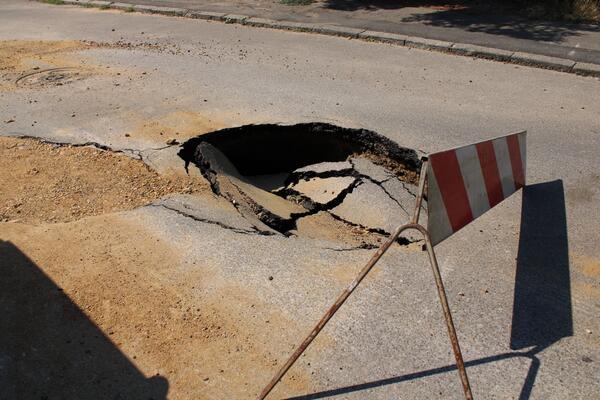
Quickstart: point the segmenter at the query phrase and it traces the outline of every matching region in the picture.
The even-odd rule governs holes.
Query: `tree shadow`
[[[158,376],[146,378],[93,322],[65,295],[61,289],[12,243],[0,240],[0,399],[31,399],[166,399],[169,384],[165,378]]]
[[[412,23],[421,23],[429,26],[445,28],[458,28],[470,32],[476,32],[528,40],[562,42],[566,37],[581,36],[581,31],[600,32],[600,26],[546,21],[536,21],[512,15],[506,15],[494,13],[473,13],[462,10],[446,10],[433,13],[417,14],[404,18],[399,22]]]
[[[434,27],[445,28],[457,28],[469,32],[483,33],[520,39],[543,41],[554,41],[559,42],[570,36],[580,36],[582,31],[593,32],[600,32],[600,24],[581,24],[536,20],[524,17],[523,12],[518,10],[514,5],[504,4],[500,2],[459,0],[452,1],[400,0],[391,1],[379,0],[327,0],[323,7],[340,11],[354,11],[363,10],[367,11],[400,9],[408,7],[423,7],[431,10],[399,18],[398,23],[418,23]]]
[[[473,0],[455,0],[451,1],[437,0],[354,0],[326,0],[324,3],[324,7],[331,9],[342,11],[371,10],[384,9],[399,9],[407,7],[431,7],[441,9],[456,9],[454,8],[464,9],[472,6]]]
[[[464,362],[467,368],[514,358],[529,358],[531,362],[523,382],[518,399],[525,400],[529,399],[538,373],[541,367],[541,363],[537,355],[557,341],[573,334],[570,289],[567,225],[563,184],[561,180],[526,186],[523,193],[519,247],[518,253],[510,344],[511,350],[521,350],[528,347],[527,351],[513,351]],[[444,373],[456,371],[456,365],[445,366],[375,381],[288,398],[287,400],[315,400],[404,382]]]

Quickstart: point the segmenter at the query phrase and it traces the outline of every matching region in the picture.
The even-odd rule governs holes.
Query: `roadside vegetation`
[[[388,2],[383,8],[420,7],[445,7],[449,9],[469,9],[474,12],[483,12],[482,10],[489,12],[508,12],[534,19],[561,20],[575,22],[600,23],[600,0],[510,0],[506,2],[498,2],[490,0],[459,0],[442,2],[438,0],[413,0],[401,1],[397,0]],[[350,8],[379,8],[377,0],[324,0],[325,6],[335,3],[337,7],[345,3],[354,5]],[[272,0],[284,5],[294,6],[301,6],[313,4],[318,0]],[[57,5],[65,4],[63,0],[40,0],[47,3]],[[134,11],[133,6],[124,11],[130,12]],[[109,8],[107,5],[99,8]],[[94,7],[91,4],[86,6]]]
[[[537,18],[558,19],[577,22],[600,22],[600,0],[537,0],[533,1],[527,0],[513,0],[527,17]]]

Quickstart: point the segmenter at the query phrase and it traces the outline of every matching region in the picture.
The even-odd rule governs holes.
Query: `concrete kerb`
[[[248,16],[239,14],[227,14],[221,19],[226,23],[232,24],[230,23],[244,24],[244,21],[251,17]]]
[[[225,13],[214,12],[198,11],[189,10],[185,15],[185,17],[200,19],[209,20],[223,20],[224,18],[227,14]]]
[[[145,12],[143,13],[161,14],[165,15],[184,16],[189,10],[181,8],[165,7],[160,6],[138,5],[133,6],[134,11]]]
[[[256,27],[265,27],[269,28],[274,27],[280,28],[277,25],[277,21],[275,20],[263,18],[256,17],[252,17],[245,20],[243,24]]]
[[[268,19],[255,17],[244,20],[244,24],[249,26],[273,29],[287,30],[299,32],[312,32],[317,33],[318,26],[317,24],[275,20]],[[321,32],[322,34],[326,34],[325,32]]]
[[[69,5],[75,5],[80,4],[78,5],[84,4],[88,2],[88,0],[63,0],[63,3]]]
[[[92,0],[94,1],[90,1],[86,4],[96,7],[101,7],[101,8],[105,7],[109,7],[112,2],[108,1],[96,0]]]
[[[574,66],[576,62],[569,60],[558,58],[545,56],[519,52],[515,52],[511,57],[511,61],[521,64],[525,65],[529,65],[540,66],[544,68],[548,68],[558,70],[571,71]]]
[[[438,50],[446,52],[450,51],[454,43],[445,41],[429,39],[409,36],[407,37],[405,42],[405,46],[410,47],[423,49],[430,50]]]
[[[136,10],[134,10],[134,6],[133,4],[118,2],[113,2],[109,7],[109,8],[124,11],[130,11],[132,12]]]
[[[582,75],[592,76],[596,76],[600,77],[600,65],[588,63],[576,63],[573,68],[573,72]]]
[[[515,52],[503,50],[479,46],[467,44],[455,43],[450,50],[451,52],[462,55],[467,56],[471,56],[492,59],[502,61],[509,61],[512,56]]]
[[[337,36],[352,38],[358,38],[360,33],[364,32],[366,29],[359,29],[333,25],[323,24],[314,24],[314,28],[313,32],[330,35]]]
[[[345,37],[377,42],[390,43],[397,45],[422,49],[438,51],[457,55],[496,60],[516,64],[578,74],[580,75],[600,77],[600,64],[580,63],[571,60],[521,52],[514,52],[493,48],[403,35],[327,24],[306,23],[276,20],[237,14],[231,14],[216,12],[194,10],[179,8],[132,4],[119,2],[113,2],[98,0],[63,0],[63,4],[116,9],[126,11],[136,11],[140,12],[218,21],[241,24],[255,27],[317,33],[321,34]]]
[[[358,35],[359,39],[381,42],[391,43],[403,46],[405,46],[406,40],[410,37],[403,35],[390,33],[386,33],[368,30],[363,32]]]
[[[72,5],[78,5],[86,7],[94,7],[97,5],[94,3],[98,3],[98,1],[84,0],[63,0],[64,5],[65,4]],[[112,2],[105,2],[109,4]],[[98,5],[99,8],[102,5]]]

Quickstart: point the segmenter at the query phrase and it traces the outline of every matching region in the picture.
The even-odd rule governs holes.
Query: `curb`
[[[130,12],[138,12],[216,21],[239,24],[256,27],[314,33],[398,45],[406,47],[437,51],[462,56],[487,59],[527,66],[577,74],[584,76],[600,77],[600,64],[578,62],[567,59],[545,56],[531,53],[515,52],[481,46],[430,39],[335,25],[319,23],[307,23],[277,20],[249,16],[245,15],[216,12],[191,10],[182,8],[143,5],[97,0],[62,0],[62,4],[107,9],[115,9]],[[46,0],[36,0],[42,2]]]

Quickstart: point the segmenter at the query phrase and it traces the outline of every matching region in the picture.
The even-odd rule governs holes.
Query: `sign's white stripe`
[[[526,183],[526,170],[527,172],[526,163],[526,132],[523,132],[517,136],[518,138],[521,157],[523,170],[524,177]]]
[[[427,223],[429,232],[433,246],[453,234],[453,232],[437,182],[433,169],[429,164],[427,173],[428,185],[428,195],[427,199],[428,219]]]
[[[506,137],[493,140],[493,145],[500,177],[504,198],[506,198],[512,194],[515,190],[514,181],[512,173],[512,167]]]
[[[465,187],[469,200],[471,211],[474,219],[486,212],[490,208],[484,179],[476,148],[473,144],[455,150],[459,164]]]

